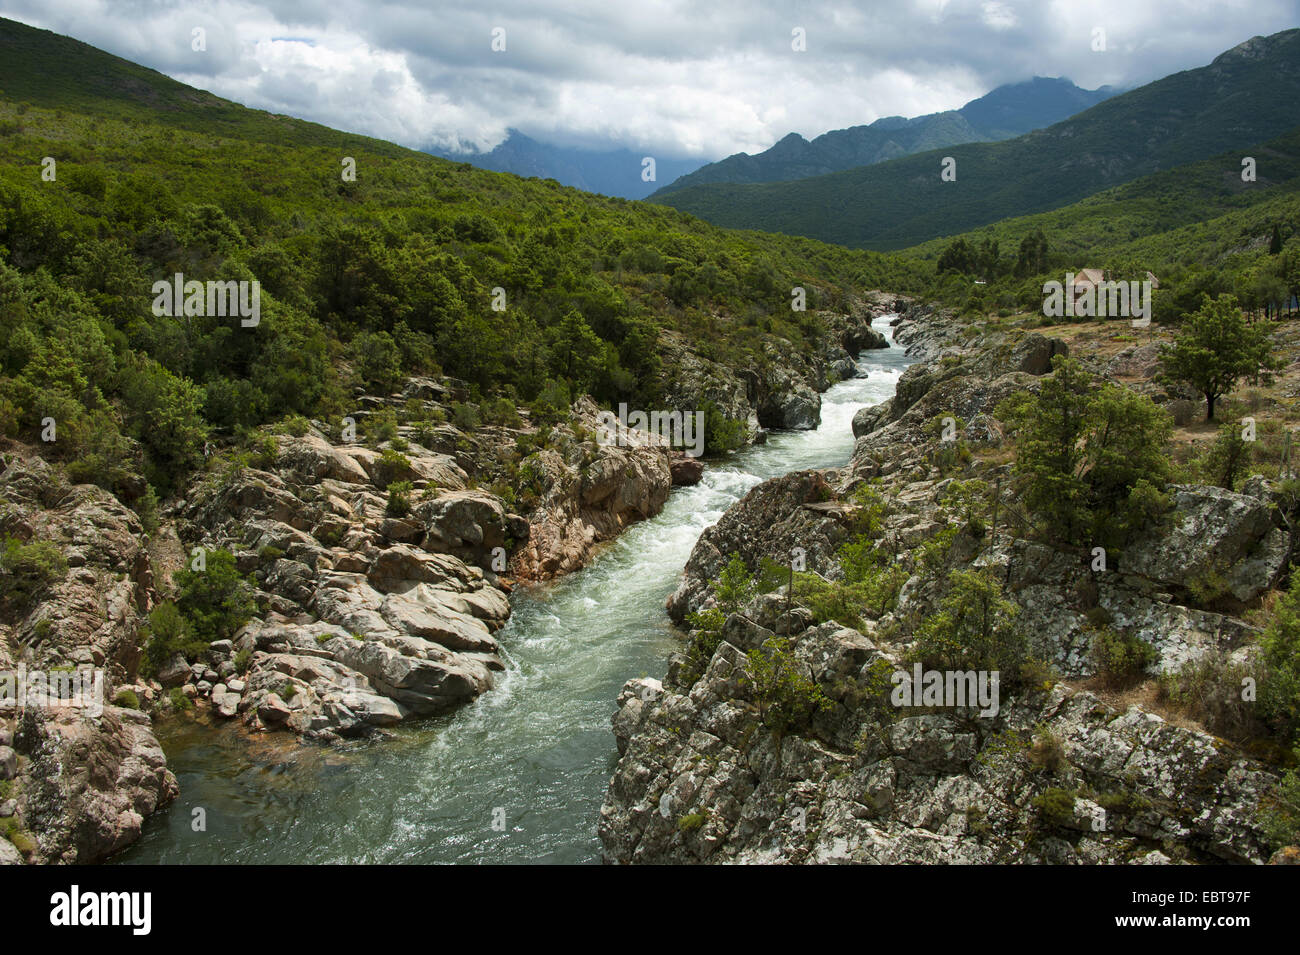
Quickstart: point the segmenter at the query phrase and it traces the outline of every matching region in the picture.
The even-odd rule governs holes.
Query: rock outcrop
[[[599,832],[607,861],[623,863],[841,863],[914,864],[1218,862],[1262,863],[1270,857],[1257,809],[1275,777],[1258,763],[1229,751],[1209,734],[1175,726],[1135,706],[1116,709],[1090,693],[1059,684],[1006,699],[996,720],[981,719],[971,710],[908,713],[890,705],[888,678],[900,662],[872,636],[831,623],[792,634],[793,657],[815,680],[829,702],[807,731],[785,737],[764,726],[752,688],[755,682],[748,654],[774,633],[754,618],[735,616],[703,675],[691,686],[631,681],[620,697],[614,728],[622,755],[600,814]],[[1033,753],[1049,736],[1060,749],[1059,760],[1044,766]],[[782,630],[759,606],[753,615]]]
[[[98,674],[102,697],[78,708],[61,701],[0,709],[0,823],[12,840],[0,839],[9,861],[88,863],[98,861],[138,839],[143,819],[176,797],[177,785],[145,713],[109,703],[124,689],[151,695],[136,683],[140,656],[140,627],[156,596],[153,567],[139,518],[109,493],[91,485],[68,485],[57,470],[35,456],[11,447],[0,465],[0,536],[21,545],[45,544],[52,550],[42,559],[47,570],[32,592],[6,586],[0,628],[0,672],[17,681],[22,673],[66,674],[79,671],[91,685]]]
[[[1262,863],[1271,858],[1260,806],[1277,781],[1277,768],[1194,726],[1171,722],[1146,700],[1118,702],[1092,685],[1097,669],[1094,642],[1113,629],[1151,648],[1148,675],[1179,670],[1196,660],[1243,660],[1258,632],[1238,613],[1282,578],[1296,542],[1267,482],[1256,477],[1239,492],[1194,485],[1169,487],[1170,512],[1099,570],[1094,554],[1047,546],[1020,523],[995,408],[1011,393],[1036,390],[1066,343],[1037,333],[978,334],[944,313],[911,303],[894,331],[917,361],[902,374],[895,397],[854,417],[855,453],[845,468],[791,474],[759,484],[700,537],[667,608],[675,620],[717,604],[712,586],[732,553],[756,572],[765,559],[787,567],[796,551],[808,570],[832,581],[840,576],[838,547],[856,531],[855,489],[873,480],[887,503],[875,532],[904,579],[891,609],[866,613],[856,629],[816,618],[784,593],[759,596],[728,616],[706,660],[675,654],[663,681],[631,680],[619,698],[613,728],[621,756],[602,808],[599,831],[607,862],[1121,863],[1213,862]],[[916,626],[936,611],[948,587],[948,570],[981,567],[999,581],[1044,676],[1005,688],[995,715],[967,706],[905,708],[891,698],[893,673],[908,673]],[[765,717],[764,673],[754,668],[780,646],[792,674],[809,679],[810,719],[792,726]],[[1002,493],[1000,526],[974,528],[949,494],[956,481],[978,477]],[[1144,367],[1079,356],[1093,372],[1146,378]]]

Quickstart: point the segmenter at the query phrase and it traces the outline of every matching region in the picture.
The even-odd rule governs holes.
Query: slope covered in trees
[[[478,393],[554,408],[580,392],[651,406],[670,369],[661,367],[657,341],[675,332],[707,356],[743,368],[762,362],[765,343],[796,351],[812,348],[819,322],[811,309],[849,287],[906,284],[888,259],[802,240],[727,232],[673,210],[583,194],[551,183],[482,171],[375,140],[237,106],[55,34],[0,20],[0,431],[36,442],[47,418],[57,423],[57,453],[76,465],[80,478],[138,493],[138,472],[164,491],[194,464],[213,429],[231,433],[288,415],[342,415],[354,387],[388,388],[403,374],[442,372],[463,379]],[[179,273],[187,280],[261,283],[261,319],[253,328],[230,316],[155,314],[153,284]],[[792,313],[789,289],[800,283],[812,290],[809,313]]]
[[[1054,126],[1003,142],[960,145],[828,175],[784,183],[702,185],[675,191],[656,199],[721,225],[803,235],[860,248],[896,249],[1015,216],[1061,207],[1107,188],[1232,149],[1247,157],[1253,145],[1275,138],[1300,125],[1300,29],[1244,42],[1201,68],[1182,72],[1110,99]],[[945,156],[955,159],[955,180],[941,178]]]

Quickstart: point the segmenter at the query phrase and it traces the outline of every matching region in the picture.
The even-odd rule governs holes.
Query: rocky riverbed
[[[699,463],[637,436],[610,446],[595,440],[598,409],[587,398],[575,403],[566,419],[544,428],[529,421],[465,428],[447,422],[452,401],[466,399],[460,382],[412,378],[393,396],[358,396],[351,418],[361,429],[388,413],[420,422],[398,425],[395,436],[363,443],[329,421],[266,434],[256,456],[217,455],[162,512],[160,525],[147,533],[138,516],[105,490],[72,483],[33,449],[10,444],[0,471],[0,531],[18,541],[50,540],[67,562],[67,571],[28,602],[10,602],[0,622],[0,667],[103,670],[109,703],[100,715],[29,708],[18,721],[0,717],[0,812],[10,839],[0,839],[3,861],[90,862],[107,858],[138,839],[146,817],[175,799],[178,789],[151,723],[191,704],[215,721],[235,721],[249,733],[284,731],[315,745],[384,734],[396,725],[452,711],[491,690],[504,665],[497,634],[511,613],[509,595],[519,583],[550,579],[582,568],[601,545],[663,508],[672,486],[700,480]],[[820,419],[819,391],[854,370],[853,353],[885,342],[869,325],[892,301],[879,295],[839,316],[824,316],[828,330],[813,355],[776,355],[763,375],[731,370],[687,352],[672,398],[686,409],[723,381],[724,411],[749,424],[753,440],[767,427],[809,428]],[[174,656],[147,679],[140,672],[147,614],[168,595],[173,571],[217,549],[229,551],[252,584],[256,613],[241,629],[193,656]],[[410,482],[410,512],[394,514],[385,493],[398,482]],[[776,410],[786,390],[799,395],[787,413]]]

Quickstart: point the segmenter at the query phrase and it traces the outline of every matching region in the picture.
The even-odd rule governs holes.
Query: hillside
[[[1061,123],[1004,142],[959,145],[834,174],[786,183],[693,186],[655,199],[722,225],[797,234],[861,248],[894,249],[961,232],[1002,219],[1060,207],[1092,194],[1156,172],[1232,150],[1244,157],[1253,145],[1278,136],[1300,124],[1300,30],[1290,30],[1267,37],[1257,37],[1221,55],[1206,67],[1185,71],[1115,97]],[[943,156],[956,159],[956,181],[940,180]],[[1240,173],[1239,163],[1224,174]]]
[[[885,259],[799,240],[727,232],[669,209],[592,196],[547,182],[482,171],[367,138],[237,106],[61,36],[0,20],[0,130],[0,281],[8,313],[19,318],[0,337],[0,431],[34,440],[45,416],[60,420],[59,454],[81,462],[86,478],[120,489],[140,467],[161,492],[197,463],[206,434],[229,434],[288,415],[341,415],[356,388],[390,387],[401,375],[444,373],[464,381],[475,401],[491,396],[547,413],[586,391],[603,401],[653,402],[679,380],[680,347],[665,351],[660,343],[685,341],[698,359],[731,368],[767,368],[773,355],[813,355],[824,329],[821,316],[790,312],[790,288],[802,283],[829,305],[860,281],[873,288],[904,280]],[[179,272],[194,280],[259,280],[262,319],[254,332],[223,318],[176,319],[152,314],[153,283]],[[57,160],[56,179],[42,180],[44,157]],[[175,416],[171,427],[156,427],[159,414]],[[355,160],[355,180],[345,177],[347,159]]]
[[[681,176],[655,194],[661,195],[705,183],[750,183],[787,181],[818,176],[957,144],[1007,139],[1062,120],[1115,94],[1108,86],[1094,91],[1082,90],[1068,80],[1037,77],[1029,81],[1002,86],[960,108],[913,118],[886,116],[870,124],[830,131],[809,141],[792,132],[766,151],[753,155],[740,153]]]
[[[1197,307],[1201,294],[1233,293],[1244,307],[1254,310],[1285,307],[1288,296],[1300,294],[1300,145],[1299,129],[1252,150],[1268,175],[1248,184],[1231,173],[1232,153],[1147,176],[1050,212],[1008,219],[957,235],[920,244],[899,253],[942,269],[930,286],[930,294],[970,309],[1041,309],[1043,281],[1062,281],[1066,272],[1088,267],[1107,269],[1119,276],[1153,271],[1160,283],[1154,297],[1155,318],[1176,322],[1182,314]],[[1022,242],[1031,245],[1041,235],[1045,255],[1024,261]],[[944,258],[963,259],[952,250],[971,249],[966,266],[945,266]]]

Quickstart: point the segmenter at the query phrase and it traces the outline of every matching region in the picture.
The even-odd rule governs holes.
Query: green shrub
[[[196,639],[206,642],[229,638],[251,617],[255,608],[251,586],[238,571],[234,556],[227,550],[217,549],[206,553],[205,570],[194,570],[188,565],[174,574],[173,582],[176,586],[176,604]]]
[[[0,597],[20,605],[26,604],[51,584],[66,576],[68,565],[59,548],[48,540],[37,540],[25,544],[16,538],[6,537],[0,555]]]
[[[118,691],[113,698],[113,702],[115,706],[136,710],[140,709],[140,702],[137,694],[133,691],[124,687]]]
[[[1158,657],[1158,653],[1152,645],[1133,635],[1117,632],[1109,628],[1102,628],[1095,631],[1090,652],[1097,673],[1105,685],[1112,687],[1124,687],[1143,679],[1146,670]]]
[[[283,419],[278,425],[276,430],[295,437],[304,437],[311,429],[310,421],[301,414],[291,414]]]
[[[806,727],[818,711],[831,705],[822,690],[797,660],[792,652],[793,642],[787,638],[771,637],[759,648],[748,653],[748,671],[753,694],[763,724],[778,735]]]
[[[1281,739],[1289,744],[1297,741],[1297,734],[1300,730],[1300,573],[1293,572],[1288,589],[1279,598],[1260,642],[1265,673],[1259,687],[1259,701],[1266,720]]]
[[[702,827],[707,820],[707,814],[703,812],[696,812],[682,815],[678,821],[678,829],[683,832],[687,832],[697,830]]]
[[[179,712],[185,712],[193,709],[193,703],[185,693],[183,687],[179,686],[170,689],[168,698],[172,708]]]
[[[469,432],[477,430],[482,425],[482,417],[478,406],[470,403],[453,402],[451,406],[451,420],[454,426],[462,431]]]
[[[1069,822],[1073,817],[1073,812],[1077,797],[1073,791],[1056,787],[1052,787],[1045,790],[1031,801],[1032,805],[1039,810],[1041,817],[1050,824],[1059,826]]]
[[[931,614],[916,631],[914,657],[928,669],[999,671],[1001,686],[1016,684],[1027,658],[1027,639],[1017,623],[1018,606],[1003,596],[1001,582],[991,570],[982,568],[973,570],[954,570],[949,577],[949,589],[935,613]]]
[[[173,601],[163,601],[153,609],[143,630],[144,652],[141,662],[141,673],[148,677],[154,677],[175,654],[180,653],[188,660],[192,660],[207,647],[208,641],[194,637],[188,622]]]
[[[413,486],[410,481],[399,481],[389,484],[388,489],[388,494],[386,506],[386,512],[389,516],[398,518],[407,516],[411,511],[412,507],[410,497]]]
[[[389,448],[383,450],[375,466],[375,482],[381,488],[387,488],[389,484],[400,479],[410,472],[411,463],[408,457],[395,449]]]
[[[1272,845],[1276,848],[1300,845],[1300,772],[1294,767],[1286,771],[1276,788],[1263,802],[1265,831]],[[1300,761],[1300,749],[1294,753],[1296,759]]]

